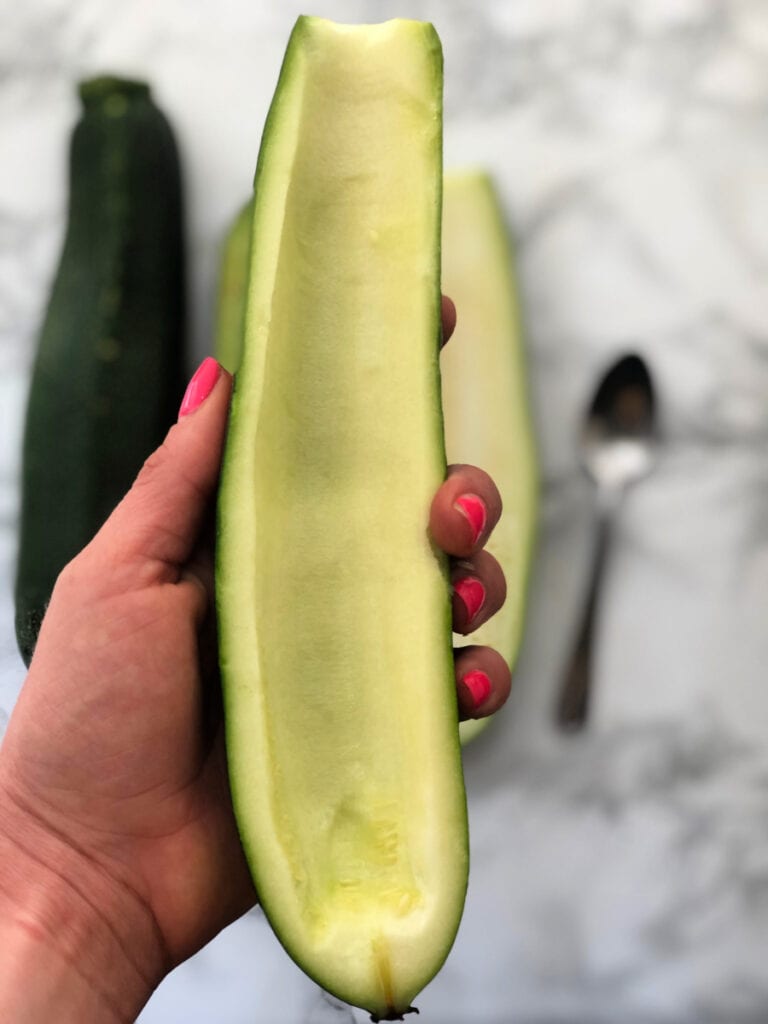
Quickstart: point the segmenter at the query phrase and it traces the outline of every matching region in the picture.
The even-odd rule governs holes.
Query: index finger
[[[442,295],[441,318],[442,324],[441,343],[441,347],[449,340],[453,333],[456,325],[457,318],[456,307],[452,300],[448,296]]]

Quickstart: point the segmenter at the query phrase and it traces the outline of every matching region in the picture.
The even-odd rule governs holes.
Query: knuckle
[[[63,607],[82,605],[83,596],[90,591],[90,575],[84,553],[82,552],[65,565],[56,578],[49,603],[53,604],[54,600]]]
[[[169,449],[167,439],[146,458],[138,475],[134,484],[134,487],[141,490],[154,484],[158,476],[162,474],[167,466],[169,459]]]
[[[65,565],[57,577],[54,588],[56,592],[62,592],[67,593],[77,590],[81,587],[85,574],[82,567],[82,557],[78,555]]]
[[[496,562],[494,570],[495,577],[495,587],[497,588],[498,596],[498,609],[504,604],[508,591],[506,578],[503,570],[500,564]]]

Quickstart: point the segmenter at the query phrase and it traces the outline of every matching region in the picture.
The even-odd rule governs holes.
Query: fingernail
[[[485,588],[478,578],[467,577],[457,580],[453,585],[454,593],[459,597],[466,610],[467,622],[471,623],[484,603],[486,594]]]
[[[462,681],[471,695],[474,709],[477,710],[483,705],[490,695],[492,687],[489,677],[483,672],[479,670],[473,670],[463,676]]]
[[[487,514],[486,508],[484,502],[477,496],[473,494],[463,494],[454,503],[454,508],[464,515],[471,525],[473,533],[472,539],[472,543],[475,544],[481,535],[486,524]]]
[[[178,417],[179,419],[195,411],[211,393],[221,372],[221,366],[213,357],[207,357],[198,368],[190,380],[185,392],[180,408]]]

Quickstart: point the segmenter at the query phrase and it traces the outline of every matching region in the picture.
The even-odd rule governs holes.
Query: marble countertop
[[[224,227],[249,190],[262,124],[290,27],[299,12],[370,22],[397,15],[433,20],[444,42],[446,74],[446,164],[485,164],[496,178],[516,243],[543,475],[542,523],[525,645],[509,707],[466,754],[472,845],[470,893],[458,940],[443,971],[418,1001],[424,1021],[457,1024],[757,1024],[768,1019],[768,348],[768,7],[763,0],[325,0],[313,9],[256,0],[123,0],[37,0],[7,9],[0,38],[0,732],[24,678],[12,633],[11,585],[15,540],[19,435],[33,346],[63,232],[66,142],[76,114],[75,80],[105,70],[145,76],[176,129],[185,166],[194,334],[190,367],[210,346],[217,252]],[[580,415],[604,366],[630,347],[646,355],[657,382],[663,437],[659,466],[624,506],[600,607],[598,656],[592,720],[586,734],[566,737],[554,729],[552,706],[583,595],[594,524],[591,495],[577,468],[574,439]],[[163,984],[140,1017],[142,1024],[325,1024],[367,1018],[331,1002],[285,956],[257,910],[233,926]]]

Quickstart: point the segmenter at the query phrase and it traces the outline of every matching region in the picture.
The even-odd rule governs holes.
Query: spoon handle
[[[583,615],[560,691],[557,710],[557,721],[562,728],[575,731],[584,727],[589,711],[591,681],[593,666],[593,643],[596,609],[613,529],[613,513],[611,509],[601,507],[597,525],[597,533],[591,566],[589,585]]]

